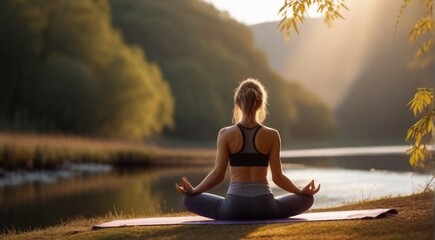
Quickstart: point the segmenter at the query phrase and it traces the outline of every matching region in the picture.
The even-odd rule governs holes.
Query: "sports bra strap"
[[[240,122],[237,126],[241,131],[243,139],[243,144],[241,148],[237,153],[231,154],[229,155],[230,166],[268,166],[269,162],[269,155],[263,154],[259,152],[255,145],[255,139],[257,134],[259,130],[262,126],[259,124],[251,128],[244,127]]]

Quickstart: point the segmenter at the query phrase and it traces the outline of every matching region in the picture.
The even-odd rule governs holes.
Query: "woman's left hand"
[[[190,195],[194,195],[195,193],[194,189],[187,178],[188,177],[183,177],[181,186],[177,183],[175,183],[175,186],[178,192],[182,193],[180,194]]]
[[[312,180],[308,185],[301,190],[301,193],[307,195],[313,195],[317,193],[320,189],[320,183],[317,188],[315,187],[314,180]]]

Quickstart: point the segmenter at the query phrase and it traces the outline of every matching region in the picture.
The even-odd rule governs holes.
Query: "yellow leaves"
[[[435,132],[434,124],[435,114],[434,94],[435,96],[435,88],[419,88],[413,98],[408,104],[415,117],[423,115],[407,132],[406,139],[408,142],[412,142],[412,148],[407,151],[407,155],[410,155],[410,164],[415,168],[418,166],[424,166],[424,162],[428,159],[425,158],[431,153],[426,148]],[[408,44],[412,44],[418,39],[427,34],[432,34],[432,37],[421,45],[415,54],[415,58],[419,58],[431,50],[434,44],[434,40],[433,36],[435,32],[435,19],[433,13],[433,0],[420,0],[420,4],[423,8],[423,13],[421,17],[414,26],[408,35]],[[396,25],[396,31],[401,17],[406,9],[413,0],[403,0],[402,4],[399,10]],[[427,61],[431,61],[430,56]]]
[[[409,162],[412,167],[416,168],[425,158],[425,156],[430,152],[425,148],[420,146],[418,147],[415,146],[410,149],[406,151],[407,155],[411,155],[410,156]]]
[[[417,92],[415,93],[414,98],[407,104],[411,106],[410,107],[411,111],[413,111],[415,117],[417,117],[417,115],[422,113],[425,108],[431,104],[434,99],[434,89],[430,88],[418,88]]]
[[[344,17],[339,12],[341,8],[348,10],[348,9],[344,3],[345,2],[339,2],[331,0],[327,1],[326,0],[324,4],[320,4],[319,7],[318,11],[325,12],[325,16],[324,21],[329,27],[331,27],[333,22],[337,19],[339,18],[344,19]],[[326,11],[323,10],[326,9]]]
[[[278,13],[282,18],[278,26],[280,32],[284,32],[285,36],[285,40],[288,41],[292,29],[299,35],[298,23],[303,23],[307,15],[308,9],[314,5],[318,5],[317,13],[323,13],[325,16],[324,21],[328,26],[332,26],[332,22],[339,18],[344,19],[340,12],[342,8],[343,9],[348,10],[343,0],[284,0],[283,6],[279,9]]]
[[[423,43],[420,48],[416,53],[415,56],[416,58],[420,57],[426,53],[429,52],[430,49],[432,49],[434,43],[434,39],[432,39],[428,40],[429,41]]]
[[[290,35],[290,31],[292,27],[299,36],[299,31],[296,20],[298,19],[294,18],[283,18],[280,23],[279,26],[279,31],[282,32],[284,31],[285,35],[285,40],[288,41]]]
[[[434,97],[435,89],[431,88],[419,88],[413,98],[409,103],[411,109],[416,117],[419,115],[425,115],[419,120],[407,131],[406,138],[407,141],[412,143],[413,146],[407,151],[407,155],[410,155],[410,163],[414,168],[418,166],[425,161],[426,157],[429,153],[426,146],[431,142],[431,138],[435,131],[434,120],[435,122],[435,102]]]
[[[433,14],[432,10],[433,12],[433,0],[420,0],[420,3],[423,7],[424,5],[424,15],[429,16],[427,15],[431,15]]]
[[[397,18],[396,24],[395,26],[396,30],[397,30],[400,20],[400,19],[404,12],[407,7],[413,0],[403,0],[403,1],[400,7]]]
[[[414,140],[415,145],[420,145],[423,138],[426,136],[430,135],[434,129],[433,117],[434,117],[432,113],[430,113],[418,121],[407,131],[406,140],[409,141]]]
[[[420,5],[423,6],[423,17],[426,18],[433,18],[433,12],[432,14],[433,6],[433,0],[420,0]],[[397,31],[397,29],[400,21],[400,19],[403,14],[405,10],[409,5],[410,3],[414,1],[415,0],[403,0],[399,10],[395,27]],[[418,23],[417,25],[414,27],[417,27]],[[423,18],[419,19],[422,20]]]
[[[411,31],[408,36],[408,44],[411,44],[417,39],[423,35],[429,32],[435,32],[435,28],[434,27],[435,23],[435,19],[431,16],[427,16],[418,20],[418,22],[416,23]]]
[[[288,41],[292,27],[299,35],[298,22],[303,23],[305,18],[306,8],[306,4],[311,4],[311,0],[306,0],[300,1],[296,0],[285,0],[283,5],[280,9],[278,13],[282,18],[279,24],[279,28],[280,32],[284,32],[285,36],[285,40]],[[292,14],[289,13],[292,12]]]
[[[428,34],[432,35],[427,41],[422,44],[415,54],[415,58],[420,57],[426,53],[432,48],[434,43],[435,25],[435,20],[433,12],[433,0],[420,0],[420,4],[423,8],[423,13],[421,18],[417,22],[409,33],[407,40],[408,44],[413,44],[417,40]],[[397,30],[400,19],[403,14],[405,10],[413,0],[403,0],[401,7],[400,7],[396,23],[396,30]],[[427,58],[426,60],[431,61],[431,58]]]
[[[279,9],[278,14],[282,14],[280,13],[284,12],[284,9],[285,11],[288,6],[289,5],[287,0],[285,1],[284,2],[283,6]]]

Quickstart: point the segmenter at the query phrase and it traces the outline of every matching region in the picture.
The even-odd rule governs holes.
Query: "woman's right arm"
[[[221,129],[218,135],[217,144],[217,152],[216,156],[215,165],[213,169],[203,180],[197,187],[192,187],[192,186],[186,177],[182,178],[182,187],[177,184],[176,185],[177,190],[181,193],[191,195],[198,194],[207,191],[215,186],[224,180],[226,169],[228,164],[228,160],[229,152],[226,142],[225,136],[225,129]]]
[[[279,134],[276,130],[273,130],[272,142],[272,146],[270,154],[270,160],[269,158],[273,182],[279,187],[289,192],[301,195],[313,195],[320,190],[320,184],[316,189],[313,180],[305,187],[301,190],[282,172],[282,167],[280,155],[281,147],[281,140]]]

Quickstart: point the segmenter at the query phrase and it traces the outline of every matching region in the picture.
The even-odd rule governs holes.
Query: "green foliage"
[[[325,17],[324,16],[324,21],[328,26],[332,26],[332,24],[335,20],[340,18],[343,19],[345,18],[339,13],[343,9],[348,10],[345,4],[345,0],[285,0],[283,5],[278,12],[282,19],[279,24],[279,28],[280,32],[284,32],[286,41],[290,36],[291,31],[292,27],[299,35],[298,23],[303,23],[306,17],[308,9],[313,6],[317,6],[317,13],[323,13]]]
[[[259,78],[270,92],[269,113],[267,124],[278,129],[284,138],[289,138],[302,135],[307,138],[311,138],[329,135],[328,131],[318,129],[333,129],[333,122],[327,120],[331,113],[317,98],[309,94],[303,95],[307,92],[296,84],[289,83],[271,71],[265,57],[254,45],[253,37],[249,28],[223,15],[210,5],[201,1],[193,0],[178,1],[132,0],[110,0],[112,7],[114,25],[120,29],[128,42],[142,47],[149,58],[160,65],[163,73],[169,84],[175,100],[175,127],[167,133],[179,138],[201,139],[210,140],[215,139],[217,131],[222,127],[230,124],[232,113],[234,90],[238,83],[248,77]],[[318,109],[324,109],[311,120],[325,124],[305,125],[303,119],[311,119],[310,113]],[[310,99],[311,104],[306,104],[302,99]]]
[[[20,130],[54,131],[134,139],[141,139],[160,132],[172,124],[173,101],[168,86],[161,75],[159,67],[147,61],[141,49],[125,44],[120,34],[111,26],[110,6],[106,0],[86,1],[51,0],[5,0],[0,3],[0,27],[3,33],[0,38],[0,67],[3,77],[0,87],[0,113],[3,123],[2,128],[12,128]]]

